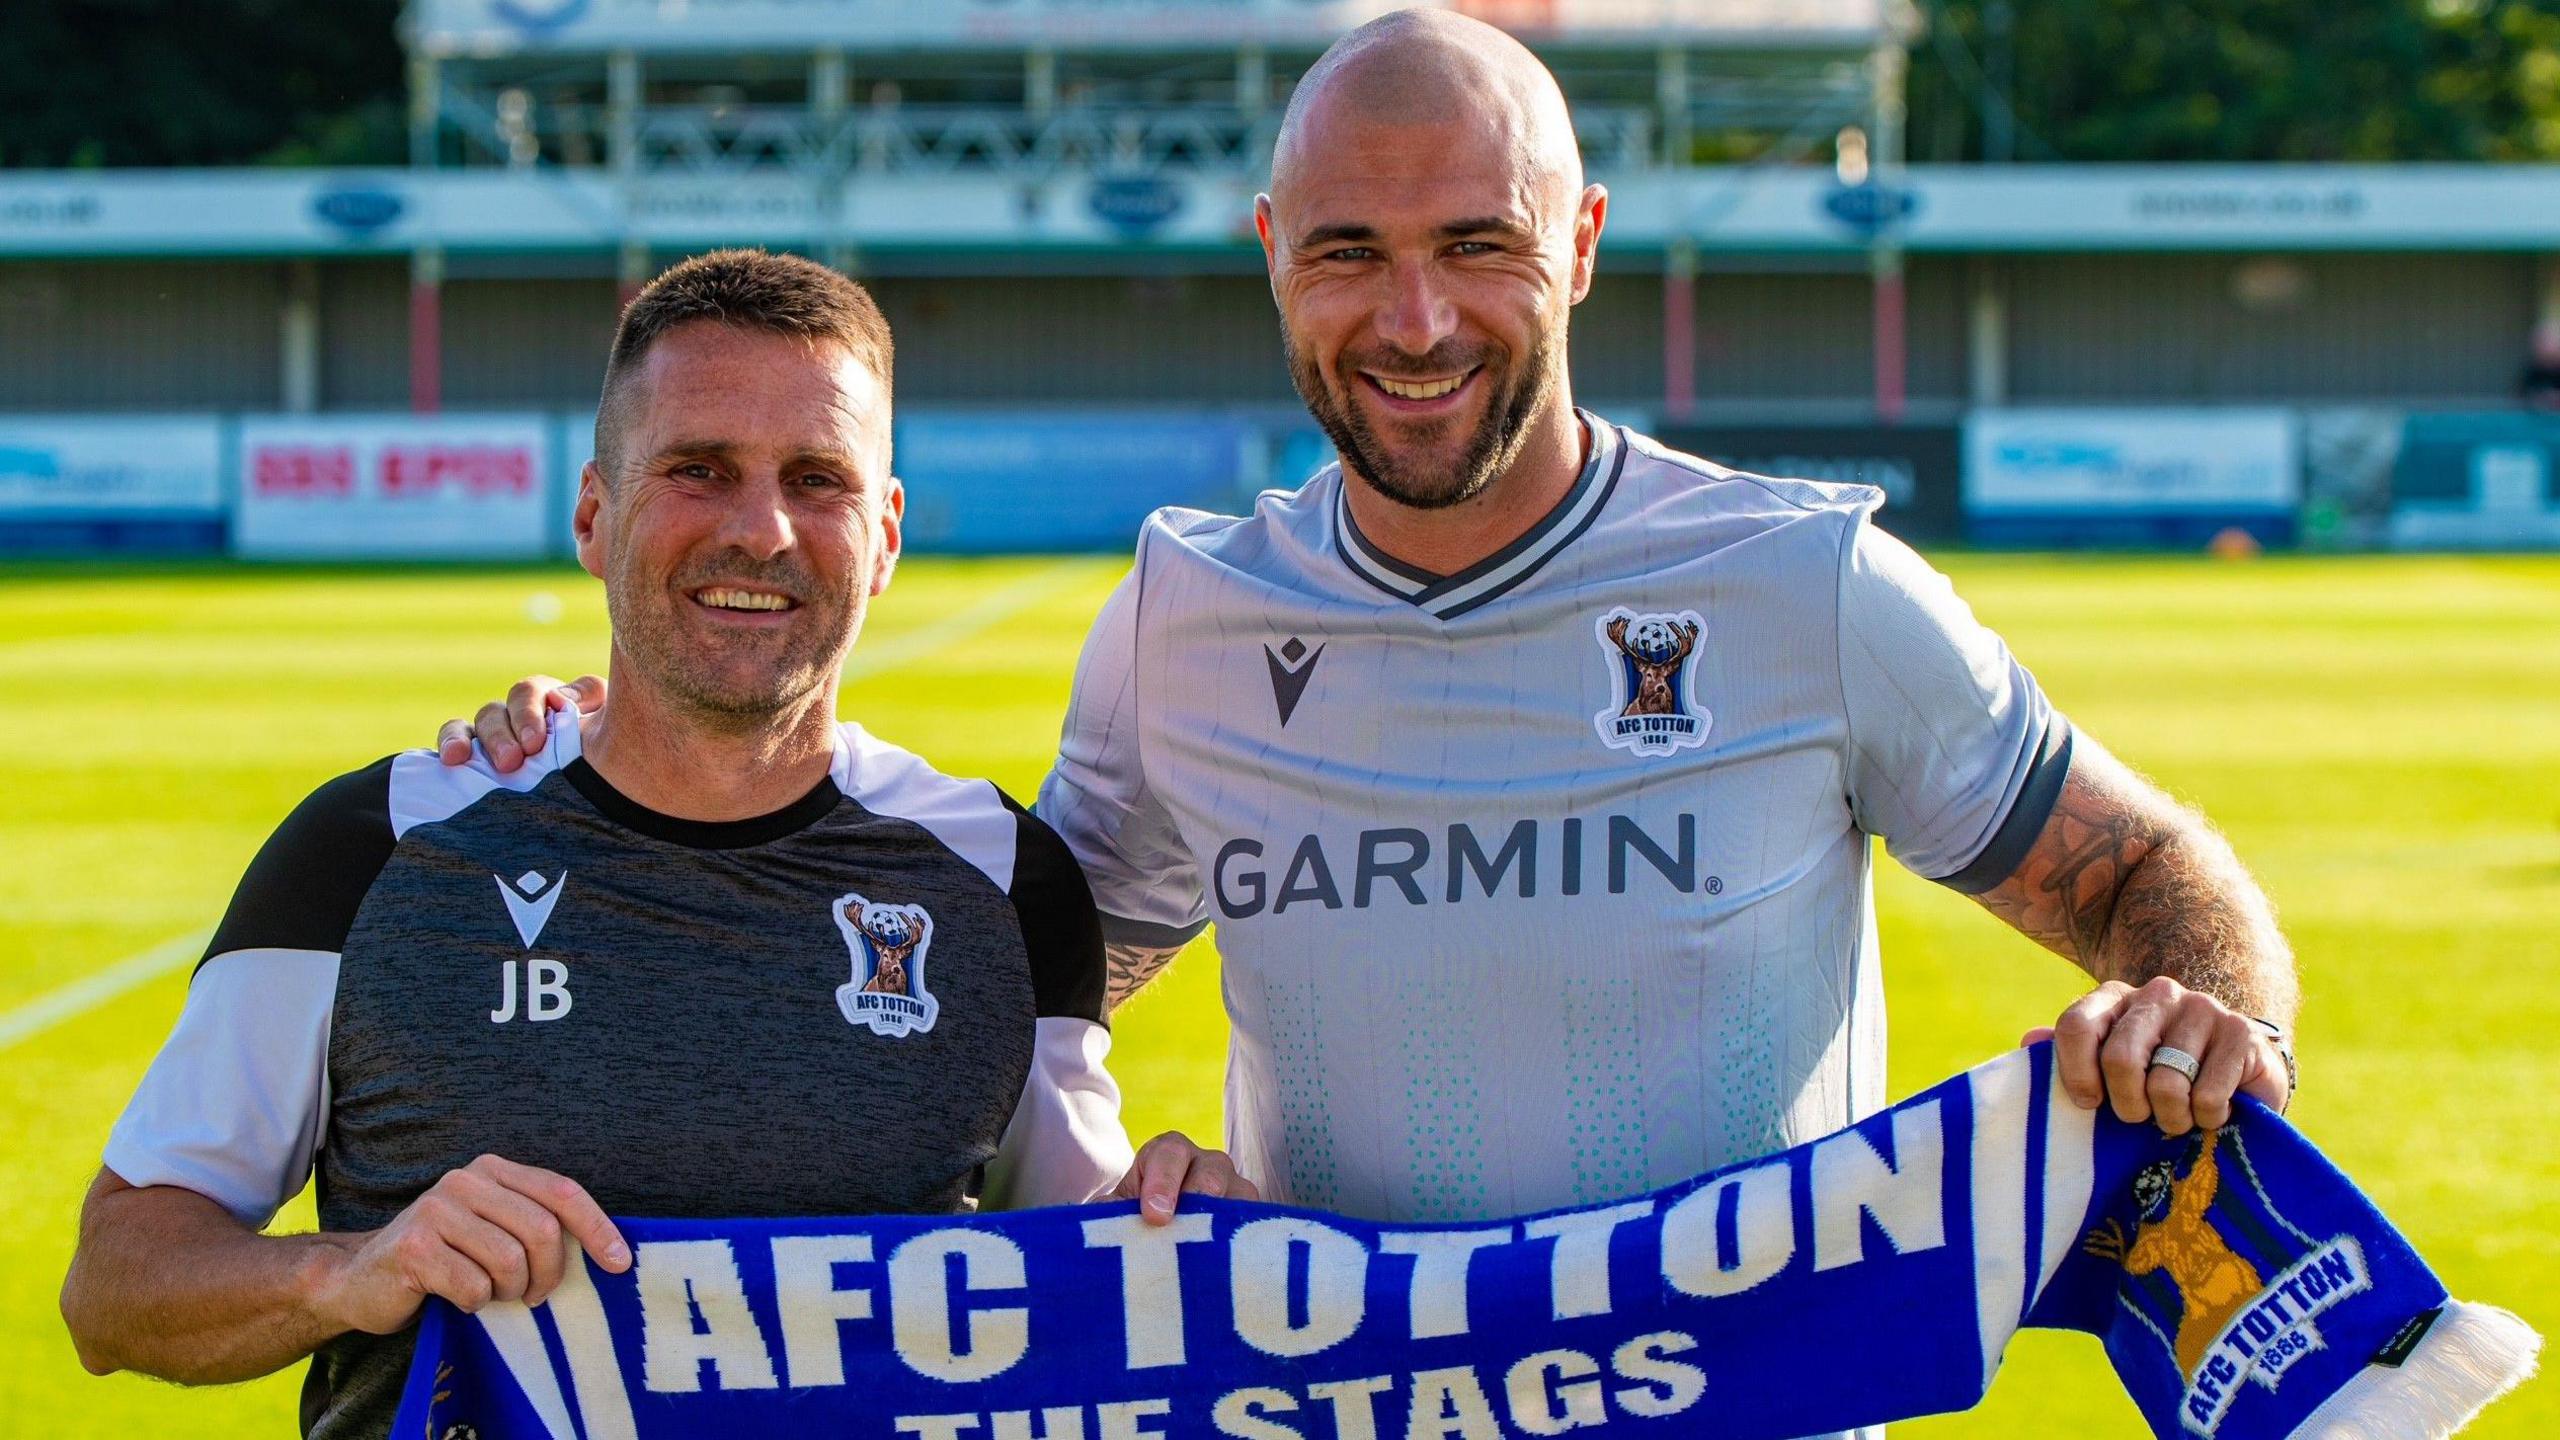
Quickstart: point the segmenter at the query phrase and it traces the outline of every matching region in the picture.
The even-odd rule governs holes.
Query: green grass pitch
[[[2560,1328],[2560,1152],[2549,1120],[2560,1054],[2560,558],[2201,560],[1950,556],[1942,561],[2082,727],[2218,819],[2279,901],[2306,975],[2301,1124],[2404,1225],[2457,1294],[2513,1306],[2546,1333]],[[319,779],[430,736],[435,723],[532,668],[568,674],[603,662],[601,592],[576,572],[68,568],[20,565],[0,573],[0,1025],[39,998],[210,923],[269,827]],[[55,1294],[103,1135],[181,1003],[183,967],[0,1048],[0,1436],[288,1435],[299,1372],[204,1393],[81,1372],[56,1317]],[[1110,561],[911,562],[875,613],[843,709],[950,770],[987,775],[1028,797],[1048,762],[1080,634],[1120,568]],[[1879,869],[1897,1096],[2007,1047],[2082,988],[2076,972],[1888,862]],[[1203,945],[1119,1017],[1117,1061],[1135,1131],[1217,1132],[1223,1031],[1214,955]],[[2138,1435],[2138,1421],[2085,1337],[2027,1335],[1979,1411],[1897,1427],[1907,1437]],[[2473,1433],[2510,1438],[2560,1434],[2560,1392],[2545,1383],[2505,1401]],[[281,1223],[309,1225],[307,1200]]]

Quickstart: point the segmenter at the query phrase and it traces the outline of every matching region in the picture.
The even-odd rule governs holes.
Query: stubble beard
[[[687,567],[693,578],[678,577],[661,586],[637,576],[620,576],[626,583],[608,586],[608,609],[616,651],[649,678],[669,703],[720,732],[746,732],[771,724],[822,686],[825,678],[839,668],[857,620],[847,595],[823,593],[809,578],[788,567],[761,566],[735,555],[715,565]],[[672,608],[692,604],[685,591],[714,580],[772,584],[800,597],[801,623],[783,632],[740,634],[730,643],[752,645],[771,654],[770,662],[747,670],[704,651],[701,638],[685,633]],[[660,604],[639,600],[643,593],[663,598]]]
[[[1328,385],[1323,365],[1296,342],[1283,317],[1282,330],[1293,385],[1349,470],[1358,473],[1384,498],[1417,510],[1446,509],[1473,498],[1514,465],[1526,444],[1530,422],[1552,398],[1556,384],[1555,352],[1563,341],[1558,330],[1542,331],[1532,349],[1506,373],[1507,386],[1492,396],[1453,467],[1429,469],[1397,463],[1358,405],[1345,397],[1360,380],[1348,364],[1340,378],[1341,396]],[[1471,368],[1465,364],[1443,362],[1439,372]]]

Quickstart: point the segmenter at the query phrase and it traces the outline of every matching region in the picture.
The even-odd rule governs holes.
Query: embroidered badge
[[[1620,607],[1605,613],[1595,623],[1595,637],[1613,661],[1614,693],[1610,706],[1594,715],[1595,725],[1604,745],[1646,756],[1666,755],[1705,744],[1712,718],[1695,700],[1693,658],[1706,626],[1697,612],[1639,613]]]
[[[833,901],[833,916],[850,949],[851,978],[835,990],[837,1003],[846,1020],[883,1036],[898,1037],[931,1029],[938,1014],[938,1001],[926,987],[926,964],[934,925],[922,906],[873,903],[858,894],[847,894]]]

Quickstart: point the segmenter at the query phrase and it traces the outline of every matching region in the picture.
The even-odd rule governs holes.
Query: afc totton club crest
[[[938,1014],[938,1001],[925,986],[926,964],[934,926],[923,906],[874,903],[857,894],[847,894],[833,901],[833,916],[850,949],[851,979],[836,989],[837,1004],[847,1021],[884,1036],[898,1037],[931,1029]]]
[[[2183,1430],[2194,1436],[2213,1437],[2245,1383],[2274,1391],[2297,1360],[2326,1347],[2316,1317],[2372,1286],[2361,1249],[2350,1235],[2320,1240],[2293,1225],[2277,1208],[2251,1164],[2237,1123],[2192,1139],[2181,1160],[2163,1160],[2135,1177],[2136,1224],[2130,1235],[2113,1219],[2082,1237],[2083,1251],[2119,1265],[2126,1277],[2117,1301],[2173,1359],[2187,1386],[2180,1403]]]
[[[1695,701],[1693,658],[1706,626],[1697,612],[1637,613],[1621,607],[1607,612],[1595,622],[1596,637],[1613,662],[1614,694],[1611,705],[1593,717],[1600,737],[1606,745],[1644,755],[1664,755],[1705,744],[1712,717]]]

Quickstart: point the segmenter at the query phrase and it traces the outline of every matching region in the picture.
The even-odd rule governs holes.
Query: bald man
[[[1334,45],[1294,92],[1256,218],[1296,387],[1342,462],[1241,520],[1170,511],[1153,518],[1085,653],[1058,763],[1039,804],[1094,877],[1123,997],[1214,921],[1234,1030],[1228,1101],[1238,1163],[1282,1197],[1386,1219],[1470,1219],[1608,1198],[1822,1135],[1882,1105],[1884,1032],[1866,837],[2087,969],[2101,983],[2058,1022],[2072,1093],[2173,1132],[2223,1123],[2238,1089],[2282,1105],[2290,1090],[2291,958],[2262,893],[2211,829],[2072,729],[2027,672],[1918,556],[1874,527],[1875,490],[1736,474],[1574,409],[1566,350],[1570,311],[1589,291],[1609,197],[1585,179],[1562,93],[1526,48],[1481,22],[1428,9],[1386,16]]]
[[[2241,1089],[2281,1106],[2291,1091],[2292,962],[2264,897],[2214,831],[2070,727],[2027,671],[1920,557],[1873,526],[1874,489],[1746,475],[1673,451],[1573,405],[1566,348],[1571,308],[1589,292],[1609,197],[1585,180],[1562,95],[1540,62],[1498,30],[1442,11],[1402,11],[1333,46],[1295,91],[1256,218],[1296,385],[1341,462],[1240,517],[1161,511],[1089,639],[1041,812],[1085,865],[1104,916],[1116,1004],[1215,922],[1232,1033],[1227,1106],[1237,1164],[1277,1198],[1384,1220],[1474,1220],[1625,1195],[1830,1132],[1882,1106],[1884,1030],[1868,839],[2084,968],[2100,983],[2056,1024],[2070,1092],[2171,1132],[2222,1124]],[[480,718],[492,750],[537,741],[547,682],[529,682]]]

